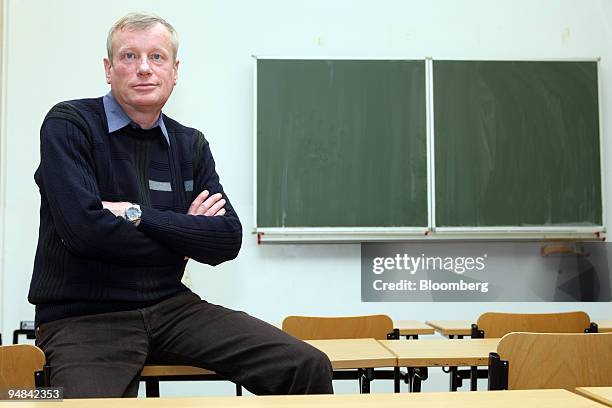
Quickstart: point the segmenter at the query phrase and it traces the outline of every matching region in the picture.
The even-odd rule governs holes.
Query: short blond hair
[[[176,31],[172,25],[162,18],[152,13],[142,12],[133,12],[126,15],[115,22],[110,29],[107,38],[107,54],[110,62],[113,63],[113,59],[112,42],[114,34],[118,31],[125,29],[146,30],[157,24],[162,24],[167,29],[171,36],[171,41],[173,49],[173,59],[176,61],[179,46],[178,35]]]

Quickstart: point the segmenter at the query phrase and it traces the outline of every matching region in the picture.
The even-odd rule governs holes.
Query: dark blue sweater
[[[65,317],[134,309],[153,304],[187,289],[180,283],[186,263],[185,256],[206,264],[215,265],[236,257],[241,246],[242,230],[240,222],[221,186],[209,145],[201,132],[184,126],[166,116],[164,120],[170,140],[169,146],[158,128],[143,130],[128,126],[109,134],[102,98],[63,102],[52,108],[45,118],[41,130],[41,162],[35,174],[35,180],[40,189],[41,199],[39,238],[28,300],[36,306],[36,325]],[[224,217],[193,216],[185,214],[193,199],[206,188],[212,194],[220,192],[226,200]],[[104,209],[101,201],[125,201],[141,204],[142,220],[138,227]]]

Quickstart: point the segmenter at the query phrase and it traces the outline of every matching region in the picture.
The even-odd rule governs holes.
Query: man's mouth
[[[152,84],[146,83],[148,84],[138,84],[133,86],[133,88],[138,89],[150,89],[156,87],[156,84]]]

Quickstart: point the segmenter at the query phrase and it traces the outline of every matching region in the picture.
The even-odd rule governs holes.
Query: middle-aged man
[[[209,146],[201,131],[183,126],[160,112],[176,84],[179,62],[177,58],[178,41],[174,28],[160,17],[144,13],[131,13],[114,23],[107,39],[108,57],[104,59],[106,78],[112,89],[105,97],[65,101],[54,106],[44,120],[41,130],[41,161],[35,177],[41,193],[40,228],[29,299],[36,307],[37,344],[44,350],[50,367],[51,385],[63,387],[65,397],[137,396],[139,374],[146,362],[191,365],[211,369],[257,394],[331,393],[331,365],[324,353],[249,315],[205,302],[180,283],[188,259],[212,265],[236,258],[241,244],[242,228],[238,218],[219,181]]]

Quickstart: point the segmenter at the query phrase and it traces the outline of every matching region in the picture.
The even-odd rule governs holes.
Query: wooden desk
[[[336,339],[332,340],[311,340],[305,341],[325,353],[329,358],[332,364],[333,370],[342,369],[371,368],[384,367],[395,367],[397,360],[395,355],[377,341],[373,339]]]
[[[435,330],[430,326],[422,322],[414,320],[394,320],[394,328],[398,329],[400,336],[412,337],[416,338],[420,335],[430,335],[435,333]]]
[[[427,367],[449,367],[450,380],[449,389],[454,392],[461,384],[463,379],[470,379],[470,390],[477,390],[477,379],[485,377],[485,372],[476,367],[481,366],[487,366],[489,353],[497,350],[498,339],[465,339],[453,341],[440,339],[436,340],[424,340],[400,342],[391,340],[380,341],[398,358],[398,366],[409,368],[408,373],[409,377],[408,382],[410,391],[420,391],[420,381],[428,378]],[[470,371],[458,370],[458,366],[470,366]]]
[[[359,369],[389,367],[395,367],[397,362],[396,356],[374,339],[335,339],[333,340],[311,340],[305,341],[323,352],[329,357],[334,370],[349,369]],[[172,380],[187,375],[194,376],[193,379],[198,379],[216,374],[213,372],[195,367],[177,366],[146,366],[141,376],[153,380],[147,382],[147,396],[159,396],[159,379]],[[363,391],[367,392],[367,385]],[[152,392],[148,393],[151,387]]]
[[[195,381],[226,380],[212,371],[192,366],[172,365],[145,365],[141,373],[140,380],[145,382],[145,391],[147,397],[160,397],[160,392],[159,381]],[[242,395],[242,389],[240,385],[236,383],[236,395]]]
[[[331,339],[329,340],[307,340],[306,342],[325,353],[330,360],[334,371],[334,379],[358,379],[360,383],[360,389],[362,393],[370,393],[370,381],[376,378],[394,379],[395,392],[399,392],[399,368],[396,367],[397,360],[395,356],[375,339]],[[382,367],[394,367],[392,371],[384,370],[375,373],[373,369]],[[356,369],[356,371],[346,371],[346,369]],[[384,374],[389,374],[389,376],[380,376]]]
[[[524,391],[503,391],[460,393],[384,394],[356,395],[325,395],[289,396],[231,397],[170,398],[136,399],[85,399],[65,400],[61,402],[45,402],[43,408],[105,408],[111,406],[115,408],[195,408],[208,407],[231,408],[308,408],[312,407],[323,408],[404,408],[408,407],[431,408],[514,408],[518,407],[563,408],[604,408],[601,404],[566,390],[526,390]],[[37,402],[1,402],[3,408],[40,408],[41,404]]]
[[[499,339],[466,339],[459,341],[450,341],[443,339],[431,340],[420,340],[417,342],[401,342],[389,340],[379,341],[398,358],[398,365],[401,367],[428,367],[451,366],[487,366],[489,352],[497,351],[496,350]]]
[[[575,389],[577,393],[599,402],[608,406],[612,408],[612,386],[610,387],[579,387]]]
[[[434,328],[438,332],[443,335],[447,337],[452,338],[455,336],[462,337],[471,335],[471,325],[473,322],[469,320],[437,320],[433,321],[426,321],[426,324]]]
[[[595,324],[596,322],[598,326],[598,332],[603,333],[608,332],[612,332],[612,320],[594,320]]]

